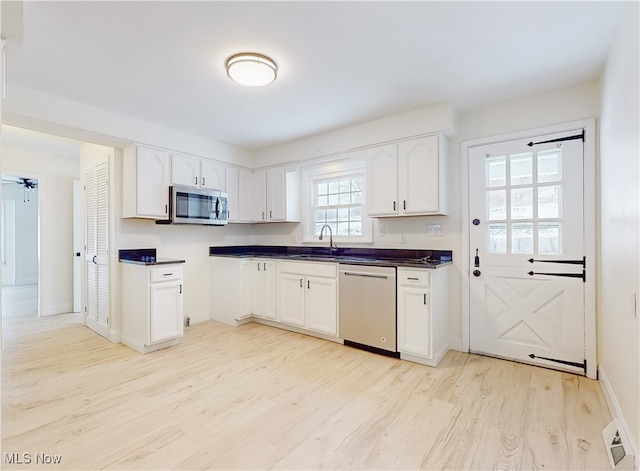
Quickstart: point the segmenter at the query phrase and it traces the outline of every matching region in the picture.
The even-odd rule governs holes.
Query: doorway
[[[594,131],[593,120],[577,124],[554,127],[463,144],[463,177],[466,181],[463,214],[468,241],[465,251],[466,259],[463,328],[463,347],[468,351],[595,377],[595,224]]]
[[[2,313],[5,318],[17,318],[40,315],[39,277],[40,267],[39,253],[40,239],[39,214],[39,178],[31,175],[9,173],[2,174],[2,221],[0,235],[2,247]]]

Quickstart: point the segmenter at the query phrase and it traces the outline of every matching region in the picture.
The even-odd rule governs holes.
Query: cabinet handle
[[[164,273],[163,276],[171,276],[174,274],[172,273]]]
[[[183,287],[181,283],[179,286],[179,292],[181,295],[183,291]]]
[[[230,212],[228,209],[227,214],[227,219],[230,219]]]
[[[419,278],[415,277],[409,277],[406,279],[414,281],[419,281]]]
[[[205,184],[206,180],[204,176],[203,178],[202,176],[201,181],[202,186],[205,186],[206,182]]]
[[[393,205],[393,211],[396,211],[396,203],[394,200]]]
[[[263,210],[262,214],[262,218],[264,221],[265,217],[265,213]]]
[[[307,284],[307,289],[310,289],[310,282],[308,279]]]
[[[165,204],[165,214],[168,214],[168,206],[169,205]]]
[[[260,263],[257,264],[258,271],[260,271]]]
[[[427,295],[426,292],[423,296],[423,302],[425,306],[427,303]]]
[[[263,271],[266,271],[266,263],[267,262],[263,263]]]
[[[300,286],[302,289],[303,285],[303,279],[300,279]]]
[[[403,210],[406,210],[406,200],[403,200]]]
[[[272,210],[270,210],[269,213],[269,218],[273,219],[271,218],[273,218],[272,214]]]

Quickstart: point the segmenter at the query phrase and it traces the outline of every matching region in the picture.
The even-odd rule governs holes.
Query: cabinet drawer
[[[423,270],[418,270],[406,269],[398,268],[397,273],[398,286],[413,286],[417,287],[430,288],[430,272]]]
[[[182,279],[183,275],[183,269],[181,266],[169,265],[167,266],[151,268],[149,270],[150,278],[150,282],[152,283],[175,280]]]

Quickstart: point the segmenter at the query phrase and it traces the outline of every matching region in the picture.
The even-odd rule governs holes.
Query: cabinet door
[[[391,144],[383,146],[375,147],[367,150],[367,171],[366,176],[367,188],[367,211],[370,216],[392,216],[397,215],[399,210],[398,199],[398,165],[397,144]]]
[[[239,320],[251,316],[253,313],[258,311],[257,302],[258,298],[258,294],[257,290],[258,286],[258,272],[257,261],[253,260],[242,260],[240,267],[240,311],[235,318]]]
[[[398,348],[400,352],[417,355],[430,359],[432,358],[431,325],[431,309],[430,294],[429,290],[414,288],[406,288],[404,287],[399,289],[397,294]]]
[[[286,190],[285,167],[276,167],[267,170],[266,188],[267,214],[267,220],[272,221],[284,221],[286,218]]]
[[[429,136],[423,138],[400,142],[398,146],[399,152],[399,191],[400,195],[399,202],[401,213],[409,215],[437,213],[439,209],[439,169],[438,136]]]
[[[171,174],[170,157],[169,153],[164,151],[142,147],[137,147],[136,191],[137,215],[162,219],[168,218],[169,186],[171,181],[170,174]]]
[[[250,169],[239,168],[239,181],[238,204],[238,222],[251,222],[253,219],[253,174]]]
[[[275,261],[259,260],[259,294],[260,302],[258,315],[264,318],[274,320],[276,319],[276,274]]]
[[[252,182],[253,181],[252,187],[253,193],[253,221],[258,222],[266,222],[267,218],[266,198],[267,180],[267,174],[265,170],[258,170],[253,172]]]
[[[304,276],[295,274],[286,273],[282,273],[278,280],[278,317],[281,322],[287,323],[301,327],[305,327],[305,297]]]
[[[315,277],[307,277],[305,281],[306,301],[305,299],[306,327],[315,331],[331,335],[337,335],[337,281],[334,279]]]
[[[200,183],[201,187],[215,190],[226,191],[226,166],[222,163],[204,159],[200,163],[200,175],[201,179]]]
[[[178,154],[173,154],[171,160],[172,161],[171,166],[172,167],[171,178],[172,184],[177,185],[183,185],[187,186],[198,187],[200,183],[200,160],[198,157]]]
[[[182,283],[180,279],[179,281],[156,283],[150,285],[150,296],[149,345],[169,339],[181,336],[183,332],[183,306]]]
[[[228,216],[228,222],[237,222],[239,217],[239,169],[236,167],[227,167],[225,171],[225,185],[228,196],[227,206]]]

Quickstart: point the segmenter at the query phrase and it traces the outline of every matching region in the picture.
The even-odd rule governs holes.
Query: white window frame
[[[363,177],[362,226],[362,236],[340,236],[333,233],[333,242],[338,245],[342,244],[347,245],[366,244],[370,246],[373,242],[373,219],[367,216],[366,201],[366,163],[364,159],[353,156],[348,156],[341,159],[309,165],[301,168],[302,188],[303,202],[302,200],[303,244],[327,245],[328,241],[320,241],[315,233],[315,216],[316,210],[315,191],[316,183],[320,181],[343,178],[356,175]]]

